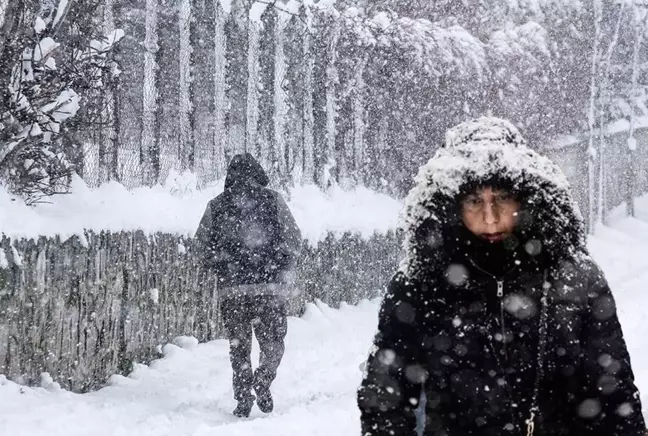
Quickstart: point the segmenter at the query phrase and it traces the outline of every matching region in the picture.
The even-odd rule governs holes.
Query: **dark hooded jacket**
[[[414,436],[416,424],[415,412],[422,391],[425,395],[425,436],[502,435],[527,435],[527,421],[533,412],[534,435],[645,436],[642,409],[612,295],[603,274],[587,253],[582,220],[569,192],[568,184],[559,169],[549,160],[528,149],[516,128],[501,119],[483,118],[457,126],[449,132],[446,143],[420,172],[405,207],[406,258],[389,286],[380,311],[378,331],[358,395],[363,436]],[[480,186],[503,187],[516,193],[522,203],[515,235],[503,244],[491,244],[479,241],[461,223],[458,204],[462,195]]]
[[[278,193],[267,188],[269,180],[261,165],[249,154],[242,154],[234,157],[228,167],[224,192],[209,203],[196,233],[196,237],[205,263],[217,276],[219,285],[224,288],[266,284],[286,284],[291,282],[296,260],[300,250],[301,234],[287,205]]]

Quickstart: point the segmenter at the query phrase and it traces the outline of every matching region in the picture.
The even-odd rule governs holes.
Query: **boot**
[[[267,388],[264,386],[256,386],[255,391],[257,395],[257,405],[262,412],[267,414],[272,412],[274,407],[272,395],[269,388]]]
[[[254,402],[254,397],[240,401],[239,400],[237,407],[233,410],[233,415],[239,418],[246,418],[250,415]]]

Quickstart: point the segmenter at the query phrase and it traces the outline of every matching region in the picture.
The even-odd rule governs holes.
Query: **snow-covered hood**
[[[405,202],[402,227],[404,231],[406,256],[400,268],[410,277],[415,276],[448,241],[447,234],[458,219],[458,199],[468,186],[477,186],[494,181],[505,184],[523,195],[523,203],[519,218],[519,226],[523,227],[525,237],[537,247],[556,260],[578,257],[587,253],[583,220],[570,191],[569,183],[559,167],[547,158],[528,148],[520,133],[510,122],[496,118],[484,117],[460,124],[447,132],[445,146],[441,147],[427,164],[421,167],[415,179],[416,185],[410,192]]]

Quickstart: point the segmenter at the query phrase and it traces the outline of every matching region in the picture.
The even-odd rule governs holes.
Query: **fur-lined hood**
[[[516,127],[509,122],[498,118],[484,117],[460,124],[447,132],[445,146],[439,149],[431,160],[421,168],[415,179],[416,185],[406,198],[402,227],[404,231],[406,256],[401,266],[402,271],[411,278],[430,267],[429,262],[453,242],[447,238],[451,228],[457,224],[459,198],[469,188],[493,183],[504,184],[522,195],[523,202],[518,221],[524,240],[518,242],[525,245],[526,250],[540,250],[555,261],[575,259],[587,254],[586,238],[582,216],[571,194],[569,183],[559,167],[547,158],[528,148],[526,142]]]

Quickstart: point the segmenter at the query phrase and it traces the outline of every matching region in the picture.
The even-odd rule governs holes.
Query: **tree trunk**
[[[363,75],[367,61],[366,56],[360,64],[356,71],[355,78],[355,87],[353,99],[353,149],[354,171],[354,176],[356,184],[363,184],[363,171],[365,155],[365,144],[364,136],[365,132],[364,113],[365,108],[364,104],[365,84]]]
[[[157,86],[157,65],[156,58],[158,50],[157,22],[158,6],[158,0],[146,0],[146,13],[145,24],[146,34],[144,42],[144,66],[142,124],[141,146],[143,159],[144,181],[146,185],[152,186],[158,182],[160,164],[159,147],[157,140],[156,124],[158,95]]]
[[[227,123],[229,142],[228,151],[233,155],[245,152],[246,144],[247,118],[247,88],[248,84],[247,71],[248,19],[235,9],[231,10],[226,23],[227,49],[227,68],[226,72],[227,92],[227,100],[229,104],[229,109],[227,115]],[[231,158],[231,155],[226,155],[227,159]]]
[[[275,8],[266,8],[260,18],[251,19],[250,27],[258,27],[259,34],[258,38],[259,42],[256,60],[250,60],[258,65],[258,95],[256,114],[257,112],[257,140],[259,151],[258,157],[261,164],[266,170],[273,186],[279,182],[278,148],[276,142],[277,136],[276,129],[277,101],[277,96],[275,92],[276,62],[276,30],[278,26],[278,17]]]
[[[190,0],[180,0],[179,9],[179,20],[180,50],[179,54],[180,58],[179,102],[180,106],[180,140],[179,144],[180,168],[181,171],[193,171],[195,159],[195,146],[193,132],[194,116],[192,102],[192,85],[191,81],[193,56],[192,57],[191,34],[191,25],[192,17],[191,4]]]
[[[596,217],[596,171],[597,155],[594,143],[594,138],[595,134],[594,130],[596,106],[596,93],[597,89],[596,80],[599,64],[599,47],[601,36],[601,31],[602,9],[601,0],[594,0],[594,19],[595,31],[593,45],[591,73],[590,98],[590,105],[588,117],[589,129],[589,143],[588,152],[589,156],[588,165],[588,187],[589,191],[588,202],[588,230],[591,234],[595,231]]]
[[[204,0],[193,0],[191,27],[191,36],[192,58],[196,60],[193,66],[192,75],[193,114],[194,124],[193,135],[195,146],[195,161],[194,166],[199,186],[204,186],[209,181],[214,181],[214,152],[215,144],[214,123],[215,99],[216,87],[214,82],[215,78],[215,57],[216,53],[214,48],[215,40],[214,33],[216,29],[216,13],[215,6],[220,8],[216,2]]]
[[[258,138],[259,108],[259,87],[260,75],[259,60],[260,38],[260,25],[249,20],[247,28],[248,32],[247,71],[247,96],[246,125],[247,123],[245,150],[250,153],[258,157],[263,157],[264,153],[261,148]]]
[[[214,53],[215,57],[214,74],[214,128],[213,155],[212,159],[214,167],[215,179],[224,178],[227,165],[226,156],[226,147],[228,146],[226,125],[225,122],[228,109],[226,76],[227,72],[227,61],[226,57],[227,45],[227,40],[225,32],[225,26],[228,15],[223,9],[219,1],[215,5],[215,12]]]
[[[324,188],[328,188],[333,184],[339,182],[339,167],[340,163],[336,151],[336,142],[337,102],[336,87],[339,81],[338,73],[336,64],[338,55],[337,50],[337,44],[340,36],[341,28],[341,19],[337,18],[333,25],[331,40],[329,44],[327,54],[328,64],[326,72],[326,134],[325,169]]]
[[[117,59],[121,72],[118,79],[120,84],[116,89],[116,94],[118,126],[117,137],[119,160],[118,164],[121,182],[130,188],[149,183],[143,176],[146,171],[141,167],[146,158],[142,152],[143,113],[144,65],[145,51],[141,41],[146,40],[146,24],[140,11],[134,8],[130,1],[122,0],[116,0],[113,5],[116,27],[124,30],[126,36],[117,47]]]
[[[305,25],[303,40],[303,61],[302,65],[304,85],[303,98],[303,177],[300,182],[306,184],[315,183],[314,129],[313,81],[314,59],[311,47],[311,33],[309,28]]]
[[[599,123],[600,133],[599,137],[600,141],[599,146],[598,160],[599,164],[599,183],[598,192],[599,196],[598,201],[599,206],[598,211],[598,222],[604,224],[607,222],[607,214],[608,210],[607,203],[607,177],[605,151],[605,111],[610,99],[609,85],[609,76],[612,54],[617,43],[622,19],[624,15],[625,9],[623,4],[621,4],[613,37],[608,47],[606,57],[605,70],[600,88],[599,97],[599,109],[600,119]]]
[[[630,123],[629,134],[627,141],[628,149],[628,165],[624,175],[626,187],[626,211],[628,216],[635,217],[636,213],[635,208],[635,198],[637,176],[636,151],[637,144],[635,136],[635,125],[636,117],[634,111],[630,116],[629,125]],[[639,68],[639,55],[645,27],[644,19],[648,20],[648,14],[645,9],[639,9],[638,5],[634,5],[635,33],[635,37],[633,49],[633,62],[631,84],[630,98],[633,99],[637,97],[637,84]],[[641,17],[642,12],[646,18]]]
[[[285,39],[284,33],[287,25],[291,17],[284,13],[278,13],[277,21],[275,25],[274,40],[274,103],[273,107],[274,113],[274,140],[277,169],[283,184],[289,177],[288,170],[292,161],[292,159],[286,146],[286,130],[285,132],[287,111],[286,102],[286,94],[284,88],[284,81],[286,77],[286,61],[284,49]]]
[[[117,155],[116,150],[118,146],[116,128],[116,108],[114,88],[114,81],[109,77],[110,86],[105,89],[103,96],[101,122],[101,126],[103,139],[100,150],[100,166],[101,170],[100,177],[102,183],[111,180],[118,180],[117,164],[116,163]],[[115,28],[113,5],[113,0],[106,0],[104,5],[103,24],[104,35],[110,35],[114,32]]]

